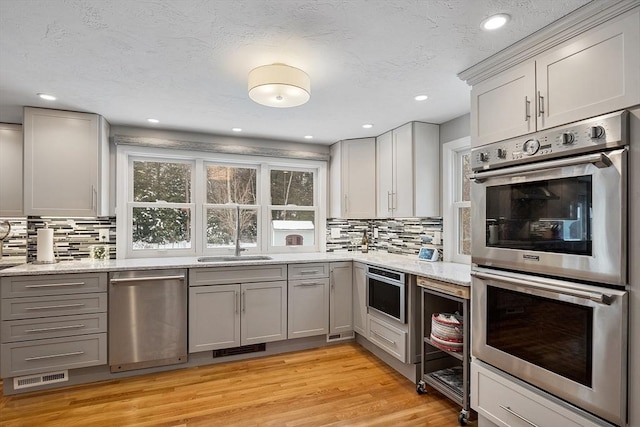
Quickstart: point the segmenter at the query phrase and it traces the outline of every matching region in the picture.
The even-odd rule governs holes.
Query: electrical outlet
[[[99,241],[102,242],[109,242],[110,239],[109,234],[109,230],[107,229],[99,229]]]

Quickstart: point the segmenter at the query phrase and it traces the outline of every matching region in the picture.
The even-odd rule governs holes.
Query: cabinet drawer
[[[66,316],[21,320],[6,321],[2,322],[2,327],[1,334],[3,343],[32,340],[91,334],[105,332],[107,331],[107,313],[97,313],[95,314]]]
[[[292,264],[288,265],[288,276],[289,280],[307,279],[320,278],[325,278],[329,276],[329,263],[306,263],[304,264]]]
[[[26,276],[8,277],[2,278],[1,287],[1,293],[3,298],[23,297],[49,295],[69,294],[95,292],[105,292],[107,289],[107,274],[99,274],[91,273],[89,274],[68,274],[37,276]]]
[[[379,347],[398,359],[404,363],[406,360],[406,340],[407,332],[401,330],[381,320],[369,315],[369,324],[368,339]]]
[[[107,311],[107,293],[96,293],[94,294],[88,294],[40,297],[5,299],[2,300],[2,320],[12,320],[81,314],[95,313]]]
[[[250,266],[218,267],[200,268],[189,269],[189,286],[195,286],[225,284],[232,284],[273,281],[287,280],[287,264],[280,264],[278,265]]]
[[[100,333],[75,337],[70,337],[2,344],[1,348],[2,354],[2,359],[1,373],[3,378],[63,369],[70,369],[107,364],[107,342],[106,333]]]
[[[594,427],[598,425],[586,419],[578,414],[556,404],[541,395],[525,389],[519,385],[473,362],[471,366],[471,406],[478,412],[500,426],[526,426],[537,425],[541,426]]]

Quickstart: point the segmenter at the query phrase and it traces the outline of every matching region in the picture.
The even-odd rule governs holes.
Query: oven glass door
[[[404,286],[388,282],[369,276],[368,277],[368,306],[373,309],[381,313],[400,321],[404,323]]]
[[[626,167],[627,151],[623,149],[594,155],[552,161],[480,173],[472,186],[472,260],[475,264],[608,284],[625,285],[627,280],[626,273]],[[603,162],[594,161],[594,158],[603,158]]]

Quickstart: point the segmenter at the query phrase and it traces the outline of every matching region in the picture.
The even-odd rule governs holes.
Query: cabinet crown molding
[[[597,0],[585,5],[484,60],[459,73],[458,77],[469,85],[473,86],[510,68],[529,60],[546,51],[597,26],[639,6],[638,0]]]

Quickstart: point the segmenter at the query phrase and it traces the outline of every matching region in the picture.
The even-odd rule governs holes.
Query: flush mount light
[[[486,30],[493,30],[501,27],[507,23],[510,18],[509,14],[499,14],[493,15],[482,21],[481,27]]]
[[[54,96],[47,94],[43,93],[39,93],[36,95],[42,99],[50,101],[55,101],[57,98]]]
[[[235,132],[241,132],[242,130],[242,129],[238,127],[236,127],[232,128],[232,131]]]
[[[373,124],[365,124],[361,126],[364,127],[362,128],[369,129],[373,127]]]
[[[419,95],[414,97],[414,99],[417,101],[423,101],[428,99],[428,96],[426,95]]]
[[[248,89],[249,97],[257,103],[265,106],[282,108],[299,106],[307,102],[310,98],[310,78],[304,71],[284,64],[273,64],[259,67],[251,70],[248,76]]]
[[[159,119],[149,118],[146,120],[150,123],[156,124],[159,123]]]

